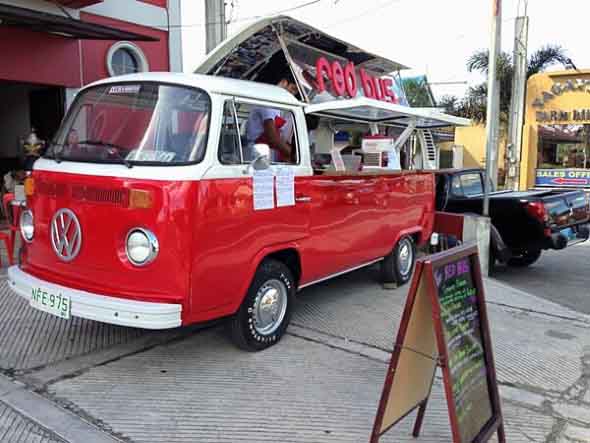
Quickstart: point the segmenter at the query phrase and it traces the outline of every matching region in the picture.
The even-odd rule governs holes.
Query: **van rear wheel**
[[[268,259],[263,261],[256,272],[246,296],[238,311],[230,321],[230,327],[232,339],[239,348],[249,351],[259,351],[274,345],[282,338],[290,321],[295,295],[295,282],[291,271],[286,265],[276,260]]]
[[[405,236],[400,239],[391,253],[386,256],[381,265],[382,279],[383,283],[395,283],[400,286],[406,283],[410,280],[415,265],[416,257],[416,249],[413,239],[409,236]]]

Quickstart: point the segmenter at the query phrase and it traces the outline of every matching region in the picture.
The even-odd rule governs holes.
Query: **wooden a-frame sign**
[[[419,409],[412,435],[417,438],[420,432],[437,367],[441,367],[450,421],[453,443],[478,443],[488,441],[496,431],[499,443],[505,443],[505,437],[485,301],[482,277],[476,246],[463,246],[421,259],[417,263],[387,374],[372,433],[370,443],[378,443],[380,437],[414,410]]]

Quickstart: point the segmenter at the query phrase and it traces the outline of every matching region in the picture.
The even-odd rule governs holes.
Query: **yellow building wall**
[[[527,83],[527,93],[525,101],[525,122],[523,130],[523,140],[521,153],[520,174],[519,185],[521,189],[526,189],[534,186],[536,173],[538,150],[538,124],[544,124],[548,125],[555,124],[590,124],[590,113],[586,116],[586,120],[574,120],[573,110],[590,110],[590,70],[571,70],[567,71],[548,72],[534,75],[530,77]],[[537,112],[545,112],[551,115],[552,111],[563,111],[568,112],[569,120],[559,119],[541,122],[537,121]],[[574,87],[566,87],[560,92],[556,85],[561,85],[562,89],[569,80]],[[542,98],[544,102],[544,106],[534,106],[535,101]]]
[[[476,124],[465,127],[457,127],[455,130],[455,144],[463,147],[463,164],[465,168],[474,167],[485,168],[486,154],[486,129],[484,124]],[[503,171],[507,140],[506,128],[502,126],[500,132],[499,153],[498,158],[499,166],[499,170]]]

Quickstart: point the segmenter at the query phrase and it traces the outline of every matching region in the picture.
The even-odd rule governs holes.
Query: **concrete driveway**
[[[24,300],[13,298],[0,280],[0,299],[5,307],[0,313],[0,371],[9,377],[0,377],[0,436],[13,430],[16,422],[31,437],[12,441],[125,442],[355,442],[368,440],[394,339],[408,289],[384,290],[377,284],[377,268],[370,268],[303,290],[286,338],[274,348],[256,354],[241,352],[229,343],[222,326],[204,331],[191,328],[157,332],[120,328],[74,318],[67,322],[31,309]],[[511,443],[537,441],[551,443],[590,442],[590,317],[490,280],[485,284],[508,438]],[[436,379],[421,438],[415,441],[410,435],[411,417],[382,438],[382,442],[447,442],[451,439],[442,384]]]
[[[560,251],[544,251],[539,261],[528,268],[513,268],[499,267],[494,278],[537,296],[586,314],[590,314],[590,241]]]

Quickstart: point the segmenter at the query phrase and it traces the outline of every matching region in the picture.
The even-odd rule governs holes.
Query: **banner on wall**
[[[546,187],[575,187],[590,188],[590,169],[537,169],[536,171],[535,186]]]

